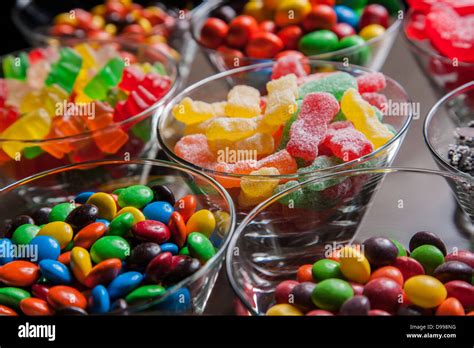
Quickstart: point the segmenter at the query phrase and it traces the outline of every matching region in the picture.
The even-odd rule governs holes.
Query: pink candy
[[[377,108],[381,111],[382,111],[386,108],[388,101],[386,96],[385,95],[373,92],[366,92],[361,95],[363,99],[373,106]]]
[[[324,146],[332,151],[333,155],[341,159],[345,162],[348,162],[364,156],[370,153],[374,150],[373,146],[370,141],[366,138],[364,134],[352,127],[344,127],[346,128],[333,129],[329,129],[325,139],[324,140]]]
[[[287,55],[277,60],[273,68],[271,79],[277,79],[283,76],[290,74],[294,74],[298,77],[303,77],[307,75],[307,73],[305,70],[300,58],[294,55]]]
[[[177,142],[174,148],[176,155],[193,164],[207,168],[212,168],[215,163],[215,157],[209,148],[208,142],[206,136],[202,134],[192,134],[194,135],[189,135],[182,138]]]
[[[386,82],[385,77],[382,73],[375,72],[373,73],[368,73],[357,77],[357,81],[359,93],[376,92],[383,90],[386,86]]]

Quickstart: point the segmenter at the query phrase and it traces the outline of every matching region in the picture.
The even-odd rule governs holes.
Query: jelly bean
[[[407,256],[407,252],[404,246],[398,241],[394,239],[391,239],[392,243],[397,247],[398,251],[398,257]]]
[[[192,215],[193,215],[196,210],[196,197],[192,195],[188,195],[183,197],[176,202],[174,207],[175,211],[179,212],[184,220],[184,222],[187,222]]]
[[[179,250],[178,246],[176,244],[172,243],[165,243],[161,245],[161,248],[162,252],[170,252],[174,255],[178,254]]]
[[[109,312],[110,308],[110,298],[106,288],[102,285],[96,285],[92,290],[89,297],[88,303],[88,307],[91,313],[98,314],[103,314]]]
[[[445,259],[446,262],[451,261],[457,261],[462,262],[468,265],[473,268],[474,268],[474,253],[466,250],[459,250],[454,253],[448,254]]]
[[[122,297],[126,295],[139,286],[143,278],[142,274],[138,272],[130,271],[132,272],[127,272],[120,275],[116,278],[111,281],[107,288],[107,292],[108,292],[111,299],[116,299]]]
[[[214,215],[210,211],[205,209],[201,209],[192,215],[187,222],[186,227],[187,233],[188,235],[194,232],[199,232],[203,234],[207,237],[211,237],[210,236],[214,230],[216,225],[216,221]]]
[[[75,277],[80,283],[85,284],[85,280],[88,275],[92,269],[92,264],[90,256],[88,251],[81,247],[74,247],[71,251],[70,263],[70,267]]]
[[[19,226],[13,233],[11,240],[14,244],[18,244],[20,245],[25,244],[29,244],[33,238],[37,235],[40,229],[38,226],[30,224],[26,224]]]
[[[146,285],[138,288],[129,293],[125,298],[126,302],[132,304],[138,302],[145,301],[158,298],[165,294],[166,290],[163,286],[159,285]]]
[[[405,282],[404,290],[410,302],[422,308],[433,308],[438,306],[447,298],[447,291],[444,285],[440,281],[433,277],[426,275],[419,275],[412,277]]]
[[[369,310],[368,315],[371,316],[391,316],[391,314],[385,311],[377,309],[372,309],[374,310]]]
[[[135,222],[134,216],[130,213],[125,213],[123,214],[117,215],[111,222],[109,226],[109,231],[108,229],[107,235],[112,235],[119,236],[123,237],[127,235],[130,231]]]
[[[169,229],[166,225],[161,222],[152,220],[147,220],[136,223],[132,228],[132,231],[134,236],[142,240],[154,242],[160,244],[168,241],[170,237],[170,233]]]
[[[98,209],[95,205],[89,204],[84,204],[77,207],[68,214],[65,221],[67,223],[75,230],[79,230],[88,225],[96,221],[98,214]]]
[[[188,235],[187,241],[190,255],[198,259],[203,263],[204,263],[211,259],[216,253],[214,246],[204,234],[197,232],[193,232]]]
[[[368,316],[370,308],[370,303],[368,298],[364,296],[358,295],[351,298],[344,302],[340,309],[339,313],[342,315],[351,316]]]
[[[200,38],[200,42],[206,47],[213,49],[215,49],[221,45],[224,41],[227,35],[228,31],[228,27],[226,23],[222,20],[217,18],[208,18],[204,24],[201,30]]]
[[[304,282],[313,282],[314,280],[312,273],[312,269],[313,265],[309,264],[305,264],[307,265],[303,265],[298,268],[296,277],[297,281],[301,283]]]
[[[416,275],[421,275],[425,274],[423,267],[418,261],[410,257],[404,256],[400,256],[402,257],[398,257],[392,265],[400,270],[402,274],[405,281]]]
[[[381,278],[383,277],[391,279],[398,283],[402,287],[404,283],[404,279],[403,276],[401,272],[398,268],[391,266],[384,266],[374,271],[371,275],[371,280],[377,278]]]
[[[332,31],[326,30],[320,30],[304,35],[299,42],[299,49],[306,55],[311,56],[333,51],[337,49],[338,43],[338,39],[336,35]]]
[[[434,246],[440,250],[445,257],[447,253],[446,247],[442,240],[434,233],[425,231],[421,231],[414,234],[411,238],[409,244],[409,249],[411,253],[420,246],[425,245],[430,245]]]
[[[133,215],[134,219],[134,224],[145,220],[146,219],[142,212],[138,209],[133,207],[127,207],[123,208],[114,216],[117,217],[123,214],[129,213]]]
[[[155,185],[150,188],[153,190],[154,194],[154,200],[157,201],[163,201],[167,202],[173,206],[174,206],[176,202],[175,197],[173,193],[169,187],[164,185]]]
[[[307,313],[306,312],[306,316],[334,316],[334,314],[328,311],[324,310],[316,309],[318,310],[313,310]]]
[[[371,270],[370,265],[368,261],[362,253],[354,248],[347,246],[341,250],[339,255],[340,259],[340,269],[342,273],[347,279],[355,282],[365,284],[370,278]]]
[[[118,259],[123,260],[130,255],[130,245],[124,238],[116,236],[105,236],[96,241],[91,247],[90,252],[91,258],[93,262],[98,263],[108,259]]]
[[[436,268],[433,273],[433,276],[439,280],[443,283],[446,283],[453,280],[461,280],[467,282],[471,282],[473,273],[473,269],[468,265],[462,262],[456,261],[447,261]]]
[[[82,192],[77,195],[76,196],[74,200],[77,203],[81,204],[85,204],[87,201],[95,192],[89,191],[85,191],[87,192]]]
[[[26,261],[13,261],[0,267],[0,282],[1,282],[9,286],[18,287],[26,287],[30,286],[38,280],[39,276],[39,270],[38,266],[33,263]]]
[[[43,277],[45,277],[50,283],[55,284],[69,284],[73,282],[73,278],[69,270],[66,266],[59,262],[54,260],[50,260],[42,260],[39,264],[39,268]]]
[[[295,281],[291,280],[287,280],[278,284],[276,288],[275,287],[275,292],[274,296],[275,296],[276,303],[280,304],[284,303],[288,304],[290,300],[290,296],[295,286],[297,286],[299,283]]]
[[[166,283],[170,283],[172,284],[177,283],[196,272],[200,269],[201,265],[199,260],[197,259],[182,255],[172,256],[171,269],[170,274],[167,274],[165,281]]]
[[[59,316],[84,316],[89,314],[83,309],[76,306],[66,306],[56,309],[56,310],[55,314]]]
[[[147,186],[141,185],[133,185],[128,187],[121,191],[118,197],[118,202],[121,207],[125,207],[129,206],[134,207],[138,209],[142,208],[152,201],[154,197],[154,193],[152,189]]]
[[[474,286],[469,283],[462,281],[458,280],[454,280],[449,282],[444,285],[447,291],[447,295],[450,297],[453,297],[460,301],[463,306],[467,309],[474,307]]]
[[[142,243],[133,248],[130,255],[127,259],[127,269],[132,270],[143,271],[152,259],[161,253],[162,250],[158,244],[150,242]]]
[[[312,269],[312,275],[315,281],[321,281],[326,279],[335,278],[343,279],[344,277],[341,271],[339,262],[327,259],[322,259],[313,264]]]
[[[266,313],[267,316],[301,316],[304,314],[299,309],[294,306],[291,305],[286,303],[281,303],[283,304],[279,304],[275,305],[268,309]]]
[[[187,237],[187,232],[186,225],[182,216],[179,212],[175,211],[171,214],[168,226],[170,232],[171,238],[180,248],[185,244]]]
[[[71,211],[75,209],[75,204],[68,202],[64,203],[61,203],[54,206],[51,211],[48,218],[49,222],[58,222],[56,221],[64,222]]]
[[[115,278],[120,272],[122,267],[122,263],[120,259],[113,258],[105,260],[94,266],[85,279],[84,283],[87,287],[92,288],[98,285],[106,285]]]
[[[27,298],[31,297],[29,293],[26,291],[22,289],[14,287],[2,287],[4,288],[0,288],[0,305],[4,305],[10,307],[14,309],[18,309],[21,301],[26,298]]]
[[[117,213],[117,206],[115,201],[111,195],[102,192],[98,192],[90,196],[86,202],[88,204],[94,205],[99,209],[98,217],[104,219],[111,221]]]
[[[40,230],[35,238],[30,242],[33,243],[39,236],[45,236],[53,238],[58,242],[61,249],[64,249],[72,239],[73,235],[73,231],[72,227],[68,224],[64,222],[60,221],[51,222],[43,226]]]
[[[172,265],[172,253],[166,252],[158,255],[152,259],[149,263],[146,268],[145,274],[147,279],[153,282],[158,283],[164,279],[171,271]]]
[[[17,316],[18,314],[12,309],[6,306],[2,305],[0,305],[0,316]]]
[[[14,249],[12,249],[12,242],[9,240],[11,239],[4,238],[0,239],[0,250],[2,251],[0,254],[0,266],[8,263],[13,261],[13,255],[9,252]]]
[[[304,282],[295,286],[292,290],[290,296],[293,296],[290,299],[290,304],[294,305],[303,311],[307,312],[314,308],[314,304],[311,299],[312,292],[314,291],[316,284],[312,282]]]
[[[241,48],[245,46],[252,35],[258,32],[259,29],[257,21],[252,17],[247,15],[240,15],[233,19],[229,24],[226,40],[227,44],[232,47],[237,48]]]
[[[442,252],[436,246],[425,244],[427,245],[422,245],[418,247],[411,252],[411,257],[416,260],[422,265],[424,269],[426,274],[432,274],[435,269],[444,262],[444,257]]]
[[[396,246],[390,239],[381,237],[373,237],[368,239],[363,243],[364,249],[364,254],[367,258],[371,265],[378,266],[383,266],[388,265],[395,261],[398,254],[398,250]]]
[[[143,212],[147,220],[155,220],[167,224],[169,223],[170,217],[174,210],[172,205],[167,202],[161,201],[156,201],[158,202],[153,202],[144,207]]]
[[[82,228],[75,236],[73,240],[73,245],[76,247],[81,247],[86,249],[90,249],[93,244],[106,233],[107,229],[105,225],[101,222],[94,222]]]
[[[452,297],[448,297],[447,299],[442,302],[436,310],[436,315],[439,316],[464,316],[465,314],[464,308],[463,306],[456,298]]]
[[[329,310],[338,310],[344,302],[353,297],[353,291],[349,283],[343,280],[337,279],[327,279],[318,283],[314,289],[312,296],[312,300],[314,304],[318,307],[322,309]]]
[[[28,316],[49,316],[54,315],[54,311],[48,303],[44,300],[36,298],[25,298],[20,303],[20,308],[23,313]]]
[[[31,288],[32,295],[37,298],[44,300],[46,300],[47,296],[47,294],[49,291],[49,287],[41,284],[35,283],[37,284],[33,284]]]
[[[370,303],[372,309],[378,309],[386,311],[390,313],[395,312],[401,303],[401,301],[403,298],[403,291],[401,286],[395,281],[391,279],[387,278],[376,278],[371,280],[364,286],[364,290],[363,295],[369,299]]]

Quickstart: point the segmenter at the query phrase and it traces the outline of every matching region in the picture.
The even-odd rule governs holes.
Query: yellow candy
[[[93,23],[95,27],[102,29],[104,27],[105,23],[105,21],[103,17],[98,15],[94,15],[92,18],[92,23]]]
[[[366,26],[360,31],[359,36],[360,36],[366,41],[382,35],[385,33],[386,29],[382,26],[378,24],[371,24]]]
[[[250,118],[238,118],[236,117],[232,118],[218,117],[213,120],[209,125],[206,131],[206,136],[208,140],[212,140],[225,139],[231,141],[235,141],[243,139],[253,135],[257,132],[257,124],[255,120]]]
[[[267,133],[257,133],[245,139],[239,141],[235,143],[236,150],[253,151],[259,156],[264,155],[268,155],[273,153],[275,149],[274,139],[271,134]]]
[[[264,120],[264,116],[259,116],[253,119],[257,122],[257,132],[272,134],[277,131],[280,127],[280,125],[274,124],[269,124]]]
[[[194,101],[190,98],[186,97],[178,104],[174,106],[172,112],[174,117],[179,121],[187,125],[196,124],[200,123],[207,120],[214,118],[218,116],[223,116],[223,108],[222,103],[218,103],[212,104],[200,101]]]
[[[107,23],[109,24],[106,24],[104,29],[105,31],[106,32],[111,35],[115,35],[117,32],[117,26],[111,23]]]
[[[33,91],[25,95],[22,100],[19,111],[23,114],[42,108],[47,112],[50,117],[59,116],[63,115],[58,115],[57,108],[58,105],[63,105],[64,101],[67,101],[69,97],[67,92],[57,85],[54,84],[48,87],[45,87],[40,90]]]
[[[279,304],[272,306],[266,313],[267,316],[302,316],[303,312],[296,307],[289,304]]]
[[[77,24],[77,18],[74,16],[69,12],[64,12],[66,13],[61,13],[57,15],[54,19],[54,24],[67,24],[75,27]]]
[[[375,110],[369,103],[365,101],[355,89],[350,88],[344,94],[341,100],[341,109],[347,119],[353,123],[356,129],[362,132],[372,143],[376,149],[386,144],[389,140],[393,138],[393,133],[388,130],[386,126],[381,123],[377,117]]]
[[[105,15],[106,11],[106,8],[104,4],[94,6],[91,10],[91,13],[95,15]]]
[[[283,0],[285,1],[280,1],[276,11],[275,22],[279,27],[283,27],[292,24],[297,24],[303,21],[305,17],[311,10],[311,5],[309,1],[305,0]]]
[[[245,118],[251,118],[257,116],[261,114],[260,99],[260,92],[256,89],[252,87],[244,85],[237,85],[231,89],[227,97],[227,103],[225,107],[225,114],[230,117]]]
[[[438,306],[447,298],[447,291],[444,285],[436,278],[426,275],[419,275],[409,278],[404,285],[404,290],[410,302],[422,308],[433,308]]]
[[[214,119],[209,119],[207,120],[202,122],[186,125],[184,129],[184,135],[199,134],[205,134],[207,129],[209,125],[213,120]]]
[[[295,74],[290,74],[278,79],[270,81],[267,85],[268,94],[266,110],[263,118],[265,122],[270,125],[280,125],[284,123],[294,114],[297,109],[296,101],[298,94],[297,80]]]
[[[349,280],[359,283],[364,284],[369,281],[371,273],[370,265],[368,261],[363,254],[358,250],[350,246],[346,246],[341,250],[340,255],[340,267],[341,271],[345,277]]]
[[[71,250],[70,261],[70,267],[76,279],[78,279],[80,283],[84,283],[84,280],[92,269],[92,265],[91,258],[89,252],[85,249],[81,247],[75,247]]]
[[[244,7],[243,13],[250,16],[254,17],[258,22],[266,20],[270,20],[272,17],[272,13],[265,8],[263,2],[256,0],[252,0],[248,2],[247,2],[245,6]]]
[[[124,207],[126,208],[122,208],[120,211],[119,210],[115,216],[116,217],[122,214],[126,213],[130,213],[133,215],[134,219],[134,224],[146,220],[146,219],[143,213],[138,209],[134,207]]]
[[[298,99],[298,91],[297,78],[295,74],[289,74],[284,76],[277,79],[271,81],[267,83],[266,87],[269,95],[276,92],[287,91],[291,91],[295,98]]]
[[[152,31],[152,26],[149,20],[145,18],[139,18],[138,20],[138,24],[143,28],[146,34],[151,33]]]
[[[279,179],[269,177],[267,176],[280,175],[279,171],[275,168],[271,167],[265,167],[258,170],[250,172],[250,176],[244,176],[241,180],[241,191],[238,199],[239,205],[246,207],[253,206],[258,204],[272,195],[279,183]]]
[[[216,226],[216,221],[214,215],[209,210],[203,209],[196,212],[191,216],[187,222],[186,227],[187,233],[188,235],[193,232],[199,232],[209,237],[213,232]]]
[[[61,249],[65,248],[73,238],[73,231],[72,227],[68,224],[64,222],[60,221],[56,221],[47,224],[42,227],[36,236],[48,236],[56,239],[59,244]]]
[[[86,203],[96,205],[99,211],[99,215],[98,213],[99,218],[104,219],[111,221],[115,217],[117,213],[117,207],[115,202],[111,195],[102,192],[98,192],[89,197]]]

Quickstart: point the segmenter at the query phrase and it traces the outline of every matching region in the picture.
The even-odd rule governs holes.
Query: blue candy
[[[106,288],[102,285],[96,285],[92,290],[90,294],[89,301],[89,308],[91,312],[97,314],[101,314],[109,312],[111,304],[110,303],[110,299],[109,294]]]
[[[161,311],[172,313],[185,313],[189,311],[191,307],[191,298],[189,290],[186,288],[180,288],[175,292],[166,297],[163,301],[154,306],[154,309]]]
[[[178,254],[179,250],[179,248],[176,244],[172,243],[165,243],[160,245],[161,250],[162,254],[164,252],[169,252],[174,255]]]
[[[132,272],[127,272],[122,274],[117,277],[108,285],[107,290],[111,299],[116,299],[125,296],[137,287],[138,287],[143,279],[143,275],[138,272],[130,271]]]
[[[342,5],[334,6],[334,10],[337,16],[337,22],[340,23],[344,23],[348,24],[354,28],[355,29],[357,29],[359,21],[359,17],[354,10],[347,6]]]
[[[73,278],[69,270],[65,265],[60,262],[55,260],[46,259],[39,262],[39,267],[42,275],[50,282],[54,284],[69,284],[73,282]]]
[[[143,213],[148,220],[154,220],[159,221],[167,225],[174,210],[173,206],[167,202],[161,201],[156,201],[158,202],[153,202],[149,204],[143,209]]]
[[[91,196],[96,192],[86,191],[88,192],[84,192],[80,193],[76,196],[74,201],[77,203],[84,204],[86,203],[90,196]]]
[[[4,239],[0,239],[0,265],[3,265],[13,261],[12,248],[12,244],[9,238],[2,238]]]
[[[61,252],[60,246],[56,239],[48,236],[37,236],[33,238],[29,244],[35,248],[37,252],[36,257],[31,257],[32,261],[38,262],[46,259],[57,260],[60,255],[60,250]]]
[[[110,223],[111,222],[105,219],[97,219],[96,222],[100,222],[104,224],[106,227],[107,228],[109,227]]]

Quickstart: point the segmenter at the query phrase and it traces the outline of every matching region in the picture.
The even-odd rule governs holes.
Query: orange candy
[[[296,277],[298,282],[302,283],[303,282],[314,282],[314,280],[312,274],[312,265],[310,264],[306,264],[301,266],[300,266],[297,272],[297,273]]]
[[[461,303],[457,299],[453,297],[448,297],[450,298],[445,299],[439,306],[436,311],[436,316],[464,316],[465,314],[464,308]]]
[[[62,253],[59,257],[58,260],[58,261],[66,266],[68,266],[70,265],[70,261],[71,253],[70,251]]]
[[[15,311],[8,307],[3,305],[0,305],[0,316],[16,316],[18,315]]]
[[[103,223],[99,222],[94,223],[90,224],[80,230],[73,239],[75,247],[81,247],[85,249],[90,249],[93,243],[103,236],[108,228]]]
[[[53,118],[50,132],[46,138],[49,139],[61,138],[76,135],[81,133],[85,131],[85,128],[80,118],[74,116],[66,117],[66,115],[62,117],[57,117]],[[72,141],[68,140],[62,141],[56,141],[46,142],[42,146],[43,150],[44,150],[54,157],[60,159],[64,157],[64,155],[70,153],[74,149],[75,145]]]
[[[38,280],[39,276],[39,267],[33,263],[26,261],[13,261],[6,264],[0,268],[0,282],[4,283],[5,285],[17,287],[27,287],[32,285]]]
[[[395,281],[401,286],[403,287],[404,281],[403,276],[399,269],[395,267],[391,266],[384,266],[374,271],[371,276],[370,280],[377,278],[383,278],[381,277],[389,278]]]
[[[122,263],[120,259],[114,258],[105,260],[94,266],[85,279],[83,284],[91,288],[92,288],[99,284],[103,285],[107,284],[111,281],[118,276],[122,267]]]
[[[187,232],[186,225],[182,216],[178,211],[174,211],[171,215],[168,225],[171,235],[172,239],[178,246],[180,249],[185,244],[187,236]]]
[[[54,311],[50,305],[45,301],[41,299],[37,298],[25,298],[20,303],[20,308],[25,315],[30,316],[50,316],[54,314]]]
[[[47,296],[47,302],[54,308],[59,308],[71,306],[78,307],[82,309],[86,309],[87,305],[87,300],[83,294],[73,287],[58,285],[50,288]]]
[[[197,203],[194,195],[188,195],[183,197],[175,203],[174,207],[175,211],[179,212],[183,219],[186,223],[189,219],[194,213],[195,212]]]

